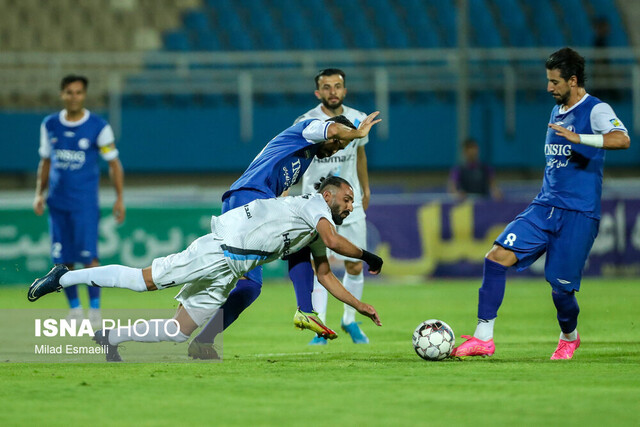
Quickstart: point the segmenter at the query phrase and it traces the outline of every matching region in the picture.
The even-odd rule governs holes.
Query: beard
[[[555,98],[554,96],[557,105],[565,105],[568,103],[570,96],[570,91],[568,91],[564,94],[562,94],[559,98]]]
[[[324,107],[330,110],[334,110],[342,106],[343,102],[343,100],[341,99],[332,103],[328,102],[330,101],[326,99],[322,99],[321,101]]]
[[[335,205],[331,207],[331,211],[333,222],[337,225],[342,225],[343,222],[345,218],[343,218],[341,214],[344,213],[340,211],[340,207],[337,205]]]

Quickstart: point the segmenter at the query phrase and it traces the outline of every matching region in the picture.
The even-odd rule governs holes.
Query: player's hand
[[[362,138],[368,134],[372,126],[380,122],[382,119],[376,119],[380,112],[376,111],[367,116],[361,123],[358,128],[359,135],[358,138]]]
[[[549,127],[556,131],[556,135],[561,136],[573,143],[578,143],[580,142],[580,138],[579,134],[576,133],[569,130],[568,129],[558,125],[554,124],[549,124],[548,127]]]
[[[365,303],[361,303],[359,309],[358,307],[358,312],[363,315],[370,318],[377,326],[382,326],[379,316],[377,312],[374,307],[370,305]]]
[[[117,223],[121,223],[124,221],[126,212],[123,200],[121,199],[117,199],[113,206],[112,214],[116,220]]]
[[[363,253],[360,259],[361,259],[367,263],[369,268],[368,269],[369,272],[376,275],[380,273],[383,263],[383,259],[378,256],[372,253],[365,250],[362,250]]]
[[[44,197],[41,195],[36,195],[33,202],[33,209],[35,214],[39,216],[41,216],[44,212],[44,206],[45,202],[44,201]]]

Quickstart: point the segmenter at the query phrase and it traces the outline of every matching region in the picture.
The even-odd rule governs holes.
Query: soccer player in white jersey
[[[48,116],[42,121],[39,153],[41,158],[38,169],[36,191],[33,208],[36,215],[44,214],[45,200],[44,192],[48,190],[46,201],[49,211],[49,224],[52,244],[51,255],[54,264],[65,263],[71,270],[75,263],[81,263],[87,268],[99,265],[97,248],[99,213],[98,193],[99,179],[99,156],[108,163],[110,176],[116,191],[116,200],[113,207],[113,214],[118,222],[124,221],[125,209],[123,198],[123,188],[124,174],[115,145],[113,132],[106,120],[84,108],[87,91],[88,80],[85,76],[69,75],[61,80],[61,97],[64,107],[62,111]],[[89,318],[93,324],[100,323],[100,288],[89,287]],[[64,288],[70,307],[69,318],[84,318],[76,287]]]
[[[56,265],[45,277],[36,280],[29,288],[28,299],[34,301],[47,294],[81,283],[86,283],[98,287],[120,287],[140,292],[149,291],[185,284],[176,297],[180,304],[173,319],[160,320],[156,328],[122,328],[96,331],[94,339],[98,344],[107,346],[107,361],[121,361],[117,346],[124,341],[152,342],[167,341],[184,342],[195,329],[206,322],[222,305],[237,282],[244,274],[258,266],[275,260],[309,245],[313,255],[319,280],[335,297],[354,308],[380,326],[380,319],[373,306],[363,303],[349,293],[331,271],[326,255],[327,247],[341,254],[366,261],[373,275],[379,273],[383,263],[381,258],[356,246],[336,232],[336,228],[353,210],[353,190],[347,181],[337,176],[322,181],[317,193],[293,197],[258,199],[213,218],[211,222],[211,233],[196,240],[184,251],[155,259],[150,267],[140,269],[114,265],[74,271],[68,271],[63,264]]]
[[[572,49],[563,48],[550,55],[546,62],[547,90],[556,101],[549,120],[544,147],[546,162],[542,189],[526,210],[517,216],[497,238],[485,258],[483,281],[479,292],[478,321],[474,336],[462,336],[467,340],[453,350],[452,355],[458,357],[494,355],[495,349],[493,334],[494,324],[505,293],[507,268],[514,266],[519,270],[525,269],[546,252],[545,278],[551,287],[551,294],[561,332],[558,345],[550,359],[571,359],[581,342],[577,329],[579,308],[575,293],[580,290],[582,271],[598,231],[605,150],[627,149],[631,143],[627,130],[608,104],[588,94],[585,89],[585,59]]]
[[[314,158],[302,180],[302,193],[312,192],[314,184],[321,178],[329,175],[342,177],[353,185],[354,197],[354,211],[345,222],[337,227],[338,233],[361,247],[366,249],[366,218],[365,211],[369,205],[370,193],[365,146],[368,142],[368,136],[350,142],[346,148],[327,158]],[[330,68],[320,71],[315,77],[316,90],[315,95],[320,102],[317,106],[298,118],[296,122],[313,118],[324,120],[339,115],[345,116],[357,127],[368,115],[342,104],[347,93],[345,73],[339,69]],[[361,260],[330,253],[340,260],[344,261],[345,273],[342,281],[346,289],[356,297],[361,298],[363,293],[364,279]],[[361,330],[355,318],[355,309],[345,304],[341,324],[342,329],[349,334],[354,343],[368,343],[369,339]],[[328,295],[326,290],[315,278],[312,298],[314,309],[318,314],[322,321],[326,323],[326,316]],[[327,339],[316,335],[309,344],[316,345],[327,344]]]

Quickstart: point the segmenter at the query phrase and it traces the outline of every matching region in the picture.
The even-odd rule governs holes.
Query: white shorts
[[[337,232],[342,236],[346,238],[361,249],[366,249],[366,243],[367,239],[366,232],[366,219],[365,217],[352,223],[337,226]],[[327,249],[327,257],[332,256],[341,261],[361,262],[363,260],[343,256]]]
[[[175,298],[183,305],[194,322],[200,326],[209,320],[226,300],[230,292],[235,286],[238,279],[230,269],[225,259],[220,245],[224,242],[213,234],[208,234],[197,239],[182,252],[154,259],[152,263],[152,279],[159,289],[185,284]]]

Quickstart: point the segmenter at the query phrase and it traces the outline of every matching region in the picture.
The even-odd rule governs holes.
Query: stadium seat
[[[614,0],[589,0],[595,15],[593,18],[604,18],[608,21],[610,26],[609,43],[610,46],[629,46],[628,38],[618,9]]]
[[[191,49],[189,37],[186,31],[181,29],[169,31],[164,33],[163,38],[164,45],[167,50],[172,51],[188,51]]]
[[[498,27],[485,0],[469,0],[469,12],[472,31],[473,36],[471,38],[470,45],[479,47],[502,47],[503,45],[500,35],[498,31]]]

